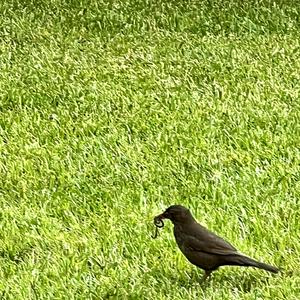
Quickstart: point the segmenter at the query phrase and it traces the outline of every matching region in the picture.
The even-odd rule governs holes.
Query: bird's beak
[[[158,220],[169,219],[169,216],[167,212],[165,212],[161,214],[156,216],[155,219]]]

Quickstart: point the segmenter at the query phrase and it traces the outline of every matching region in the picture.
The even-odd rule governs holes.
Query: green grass
[[[300,41],[300,5],[295,1],[195,1],[98,1],[94,0],[68,1],[64,0],[14,1],[3,0],[0,4],[0,289],[1,299],[300,299],[300,227],[299,222],[300,198]],[[223,236],[244,253],[284,269],[278,276],[258,270],[229,267],[221,268],[204,287],[196,283],[202,272],[188,263],[176,247],[169,222],[156,240],[151,239],[153,217],[175,202],[188,206],[201,223]]]

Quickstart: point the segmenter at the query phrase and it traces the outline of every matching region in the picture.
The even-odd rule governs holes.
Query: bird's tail
[[[279,268],[260,262],[246,256],[242,255],[237,255],[234,259],[234,265],[245,266],[250,266],[258,268],[263,269],[270,272],[277,273],[279,272]]]

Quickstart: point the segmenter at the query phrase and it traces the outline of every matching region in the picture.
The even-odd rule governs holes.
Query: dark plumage
[[[237,249],[223,239],[199,224],[194,218],[188,209],[180,205],[172,205],[163,213],[155,217],[156,222],[165,219],[170,219],[174,226],[174,233],[176,241],[180,249],[187,259],[193,264],[204,270],[205,274],[202,280],[204,281],[211,273],[213,271],[224,265],[249,266],[258,268],[275,273],[276,273],[280,270],[275,267],[252,259],[242,254],[238,253]]]

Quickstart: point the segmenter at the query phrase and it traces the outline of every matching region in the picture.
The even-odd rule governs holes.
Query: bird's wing
[[[197,233],[199,234],[190,234],[186,235],[184,242],[184,247],[189,249],[193,251],[198,251],[208,253],[210,254],[225,255],[237,254],[237,249],[220,237],[206,229],[201,226],[201,230],[204,234],[204,235]]]

